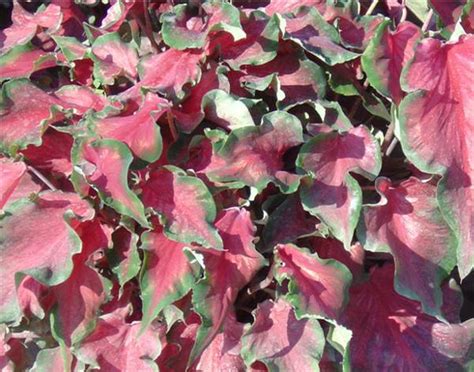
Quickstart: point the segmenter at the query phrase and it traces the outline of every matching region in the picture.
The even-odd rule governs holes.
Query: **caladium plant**
[[[474,109],[474,4],[472,0],[446,1],[197,0],[189,1],[143,0],[66,0],[30,1],[17,0],[0,2],[0,371],[319,371],[458,371],[474,369]]]

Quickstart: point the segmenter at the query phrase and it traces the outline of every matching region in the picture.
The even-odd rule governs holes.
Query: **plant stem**
[[[425,33],[427,30],[431,21],[431,19],[433,15],[433,11],[434,10],[430,9],[424,22],[421,28],[422,33]]]
[[[381,147],[382,153],[385,153],[390,146],[391,143],[394,137],[394,122],[392,121],[388,126],[386,134],[385,134],[383,143]]]
[[[375,9],[378,4],[379,0],[373,0],[368,9],[365,15],[371,15],[372,13]]]
[[[29,171],[32,173],[50,189],[50,190],[55,191],[58,189],[43,175],[43,174],[33,167],[28,165],[27,167],[28,171]]]
[[[145,20],[145,26],[144,30],[151,43],[151,44],[156,51],[159,52],[159,47],[154,38],[153,31],[151,26],[151,22],[149,13],[148,8],[149,0],[144,0],[143,3],[143,8]]]

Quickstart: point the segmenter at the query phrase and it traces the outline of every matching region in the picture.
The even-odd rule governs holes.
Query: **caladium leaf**
[[[202,324],[196,337],[196,343],[191,354],[190,362],[194,361],[209,344],[215,336],[229,313],[240,289],[246,285],[263,265],[265,260],[255,249],[253,242],[255,235],[255,228],[250,217],[250,213],[244,209],[232,208],[223,211],[216,220],[215,225],[219,232],[224,244],[224,251],[208,250],[199,251],[203,255],[206,273],[204,279],[198,282],[193,292],[193,299],[194,307],[201,317]]]
[[[438,14],[442,21],[445,26],[452,31],[454,30],[454,27],[459,18],[462,17],[463,9],[469,1],[465,0],[455,0],[451,1],[429,0],[429,4],[434,11]]]
[[[146,218],[143,205],[138,197],[128,186],[128,173],[129,167],[133,159],[132,155],[125,144],[114,140],[105,139],[92,141],[84,140],[79,140],[74,146],[72,152],[72,159],[74,166],[73,179],[76,189],[80,189],[80,181],[85,181],[91,185],[98,193],[103,202],[113,208],[118,212],[134,219],[144,227],[148,227],[149,224]]]
[[[315,316],[334,320],[338,318],[347,303],[348,293],[352,278],[350,271],[342,264],[334,259],[322,260],[316,253],[312,254],[307,251],[291,244],[281,245],[275,247],[275,263],[274,270],[277,281],[282,285],[285,280],[289,280],[288,289],[286,299],[295,309],[295,313],[298,318]]]
[[[34,72],[49,68],[57,65],[57,60],[55,55],[37,48],[30,44],[20,45],[14,47],[0,57],[0,81],[16,78],[28,77],[34,73]]]
[[[206,13],[201,15],[193,14],[191,7],[185,4],[180,4],[174,7],[172,12],[165,13],[161,16],[163,41],[172,48],[182,50],[189,48],[202,48],[205,46],[209,33],[220,31],[226,32],[232,35],[233,39],[237,41],[245,37],[245,32],[243,32],[240,23],[240,17],[239,10],[229,3],[218,1],[213,1],[202,4],[202,10]]]
[[[64,57],[69,63],[74,61],[83,59],[88,51],[88,48],[84,45],[77,39],[73,37],[59,36],[56,35],[52,37],[56,44],[58,46]]]
[[[61,175],[67,177],[72,173],[72,165],[70,157],[73,142],[73,138],[68,134],[60,132],[51,129],[46,131],[42,137],[42,142],[40,146],[29,145],[25,150],[21,151],[27,162],[41,172],[51,173],[53,175]]]
[[[353,286],[350,291],[350,301],[344,314],[341,319],[342,323],[354,332],[350,345],[351,367],[356,370],[375,371],[391,369],[398,370],[464,370],[461,365],[473,359],[474,323],[472,319],[460,324],[448,324],[439,322],[434,318],[422,312],[418,303],[401,296],[393,290],[393,265],[386,265],[381,268],[376,267],[371,274],[369,281]]]
[[[247,127],[235,129],[227,136],[218,140],[214,147],[212,159],[205,172],[211,181],[221,183],[234,188],[240,188],[246,186],[255,187],[260,193],[271,181],[279,186],[282,191],[290,193],[295,191],[299,183],[299,177],[295,174],[285,171],[282,157],[287,150],[303,142],[303,135],[300,121],[294,116],[283,111],[276,111],[263,116],[261,125],[257,127]]]
[[[210,45],[210,49],[219,48],[219,53],[221,57],[232,69],[237,70],[243,65],[259,65],[267,63],[275,57],[277,53],[278,43],[280,32],[280,19],[276,15],[269,18],[266,14],[259,11],[253,11],[242,23],[243,29],[247,38],[235,42],[230,35],[223,34],[218,37],[214,38]]]
[[[347,17],[338,17],[337,26],[340,31],[340,35],[343,46],[364,50],[372,39],[380,24],[384,21],[384,17],[380,15],[372,16],[362,16],[354,19]]]
[[[436,199],[436,186],[413,178],[403,182],[398,186],[392,186],[388,179],[381,178],[376,181],[377,190],[382,196],[382,201],[377,205],[364,207],[362,222],[358,234],[365,249],[373,251],[390,251],[395,258],[395,289],[404,296],[421,302],[424,311],[435,316],[441,316],[442,294],[440,286],[442,282],[450,273],[456,264],[456,251],[457,243],[456,238],[443,218]]]
[[[367,79],[374,88],[383,95],[392,99],[395,104],[399,104],[403,97],[403,93],[400,86],[400,77],[402,69],[414,55],[415,45],[421,37],[421,32],[419,28],[413,24],[407,21],[400,23],[394,31],[390,30],[390,21],[386,19],[378,28],[363,54],[361,60],[363,68],[367,75]]]
[[[169,305],[185,296],[193,286],[198,277],[200,270],[191,263],[183,250],[187,245],[174,241],[167,238],[160,227],[152,231],[144,233],[141,238],[142,243],[140,248],[145,250],[145,255],[143,271],[140,282],[143,309],[142,326],[147,327],[159,313]]]
[[[58,192],[42,192],[33,200],[21,199],[9,205],[0,220],[0,228],[2,232],[0,261],[2,269],[0,272],[2,285],[0,289],[0,322],[17,322],[21,316],[16,296],[16,282],[23,275],[29,275],[44,284],[49,286],[58,284],[65,281],[71,273],[73,268],[72,256],[81,251],[81,241],[73,229],[78,225],[79,221],[93,219],[94,211],[85,200],[81,200],[76,194]],[[56,232],[52,236],[51,231]]]
[[[0,113],[2,114],[0,122],[0,150],[3,151],[15,152],[19,149],[24,149],[27,145],[32,144],[37,145],[41,144],[41,136],[48,124],[52,122],[58,117],[57,112],[61,103],[55,96],[46,93],[25,79],[10,80],[2,86],[2,95],[0,98]]]
[[[319,369],[318,365],[323,353],[325,341],[324,334],[317,319],[297,319],[291,306],[280,298],[276,303],[268,300],[258,305],[254,316],[255,320],[251,327],[247,330],[242,338],[243,347],[241,354],[248,368],[255,362],[262,361],[270,372],[292,370],[306,371]]]
[[[301,204],[301,201],[298,192],[287,196],[270,215],[267,222],[264,227],[262,234],[266,250],[271,251],[277,243],[287,243],[292,242],[301,236],[310,234],[316,231],[316,226],[319,221],[315,218],[305,212]]]
[[[96,327],[93,332],[87,337],[83,341],[75,353],[78,359],[94,368],[100,368],[100,370],[110,372],[120,370],[156,371],[157,367],[154,361],[159,355],[161,351],[161,347],[158,330],[159,326],[154,325],[143,333],[139,334],[141,327],[140,322],[127,323],[125,320],[128,308],[122,308],[110,313],[106,314],[100,317]]]
[[[319,0],[270,0],[270,2],[265,8],[265,12],[270,15],[273,15],[274,13],[278,13],[282,15],[289,13],[293,13],[303,6],[308,7],[314,7],[322,14],[324,13],[326,6],[326,2]]]
[[[76,343],[94,329],[100,306],[105,300],[106,292],[100,276],[93,268],[89,267],[89,257],[95,252],[101,249],[105,251],[109,245],[109,237],[106,229],[97,220],[84,223],[76,230],[82,242],[82,251],[73,257],[73,270],[67,280],[50,288],[57,301],[53,314],[52,322],[53,334],[60,345],[70,346]]]
[[[168,109],[168,101],[152,93],[148,93],[144,96],[140,107],[134,112],[124,116],[116,116],[101,118],[97,115],[92,114],[88,119],[88,125],[90,130],[103,138],[108,138],[117,140],[127,144],[134,154],[146,161],[153,162],[159,159],[162,151],[162,139],[160,129],[155,123]]]
[[[122,41],[120,35],[114,32],[99,36],[92,45],[92,52],[91,56],[94,61],[94,77],[103,85],[113,85],[115,77],[122,75],[134,80],[137,76],[138,56],[136,50],[129,44]]]
[[[304,53],[299,53],[291,48],[289,50],[279,54],[272,61],[260,66],[250,66],[246,68],[246,73],[240,80],[243,85],[248,88],[254,88],[257,90],[265,90],[272,82],[278,100],[277,107],[280,109],[286,109],[298,104],[302,104],[308,101],[312,101],[325,96],[326,88],[326,82],[324,73],[321,67],[316,64],[305,57]]]
[[[175,167],[169,166],[152,172],[143,189],[142,198],[145,206],[153,208],[161,217],[165,227],[164,232],[171,239],[185,243],[197,243],[209,248],[222,249],[222,240],[216,230],[212,225],[216,217],[216,206],[211,194],[205,184],[198,178],[189,176],[183,171]]]
[[[253,119],[247,106],[240,100],[222,90],[216,89],[210,91],[203,97],[201,105],[207,119],[214,122],[224,128],[228,129],[232,129],[251,126],[251,127],[255,126]]]
[[[35,14],[31,14],[22,7],[19,2],[14,1],[13,4],[13,10],[11,15],[12,25],[0,32],[0,50],[2,54],[15,46],[25,44],[35,36],[41,26],[51,32],[53,32],[58,29],[61,23],[62,19],[61,9],[58,5],[50,4],[46,7],[41,7]]]
[[[67,371],[71,370],[72,355],[69,351],[67,354],[68,360],[64,360],[64,351],[59,347],[54,348],[48,348],[40,350],[37,356],[34,364],[30,370],[32,372],[43,372],[49,370],[60,370]]]
[[[474,201],[474,173],[472,165],[474,161],[473,142],[474,116],[472,112],[472,102],[474,82],[474,35],[465,35],[458,42],[443,44],[438,40],[429,38],[422,41],[418,46],[411,64],[404,71],[402,77],[403,89],[411,93],[401,102],[398,131],[404,154],[421,170],[427,173],[444,175],[437,191],[442,213],[455,231],[460,243],[457,256],[459,270],[461,278],[465,278],[474,267],[474,209],[469,207]],[[455,66],[463,66],[462,74]]]
[[[138,71],[140,78],[140,85],[144,87],[167,95],[173,98],[181,99],[184,95],[183,87],[187,84],[193,85],[200,79],[201,75],[200,63],[204,56],[201,50],[186,50],[182,51],[174,49],[168,49],[162,53],[149,56],[141,59],[138,67]]]
[[[15,162],[9,159],[5,158],[0,158],[0,178],[2,181],[0,184],[0,210],[4,207],[7,202],[12,194],[18,186],[22,177],[25,173],[27,169],[26,164],[22,162]]]
[[[115,230],[112,236],[113,248],[107,251],[107,258],[112,270],[117,276],[119,284],[122,288],[126,283],[137,275],[141,266],[141,262],[137,247],[139,236],[133,232],[124,227]]]
[[[305,210],[317,217],[328,226],[332,234],[343,243],[347,250],[350,246],[352,237],[358,221],[362,204],[362,194],[359,184],[348,172],[355,172],[373,180],[381,168],[381,159],[379,146],[366,127],[359,126],[341,134],[335,132],[323,133],[317,135],[303,145],[297,159],[297,166],[307,171],[312,176],[312,180],[306,181],[301,190],[301,199]]]
[[[205,370],[214,371],[223,370],[230,371],[234,370],[238,371],[245,370],[245,364],[240,354],[241,346],[241,338],[243,334],[244,324],[237,322],[233,313],[230,313],[225,320],[223,327],[223,331],[217,335],[209,345],[203,352],[195,369],[197,371]]]
[[[287,15],[285,18],[286,22],[284,39],[293,41],[300,45],[307,51],[324,62],[330,65],[334,65],[352,60],[358,57],[358,54],[352,52],[339,45],[341,41],[339,34],[333,26],[326,22],[316,8],[303,8],[294,15]]]
[[[222,74],[219,74],[217,64],[212,64],[210,69],[203,72],[199,81],[196,85],[192,87],[190,92],[183,102],[182,101],[178,107],[173,107],[172,111],[177,121],[177,125],[180,130],[185,133],[191,133],[199,124],[203,120],[204,116],[202,105],[203,97],[210,91],[216,89],[220,89],[226,92],[229,90],[228,83],[222,78]]]

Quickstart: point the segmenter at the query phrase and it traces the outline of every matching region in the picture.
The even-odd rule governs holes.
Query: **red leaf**
[[[197,272],[184,252],[185,244],[176,242],[168,239],[163,233],[161,228],[152,231],[144,233],[141,238],[142,242],[141,249],[145,250],[145,261],[140,283],[143,306],[143,314],[142,323],[143,327],[147,327],[158,314],[167,306],[185,296],[193,286],[197,278]]]
[[[362,194],[359,184],[348,172],[353,172],[361,174],[368,178],[373,178],[379,173],[381,166],[381,160],[379,146],[366,127],[359,126],[341,134],[334,132],[320,134],[314,137],[303,145],[298,156],[297,165],[310,173],[314,180],[304,184],[301,193],[301,197],[304,209],[324,222],[336,238],[343,242],[347,250],[350,246],[353,234],[358,221],[362,202]]]
[[[0,150],[9,150],[13,148],[24,149],[28,144],[41,145],[41,136],[48,124],[58,118],[55,106],[62,103],[55,97],[46,93],[25,79],[11,80],[2,86],[2,96],[0,99],[2,105],[0,125]]]
[[[262,232],[262,236],[264,241],[266,250],[272,250],[277,243],[289,243],[304,235],[312,233],[316,231],[316,226],[319,222],[318,220],[305,212],[303,208],[298,194],[291,194],[286,197],[280,205],[271,213],[265,226]]]
[[[62,133],[55,130],[48,130],[42,137],[42,143],[39,147],[31,145],[21,152],[25,157],[30,165],[34,166],[38,170],[47,174],[52,173],[67,177],[72,173],[72,166],[70,157],[73,141],[72,137],[68,134]]]
[[[16,78],[28,77],[34,73],[34,72],[53,67],[57,65],[55,54],[46,52],[31,45],[27,44],[28,45],[22,45],[16,46],[0,57],[0,81]]]
[[[411,92],[403,101],[400,108],[400,123],[399,130],[403,151],[407,156],[421,171],[444,175],[438,190],[438,197],[443,215],[455,231],[460,243],[457,257],[461,278],[466,277],[474,266],[474,208],[470,208],[474,202],[474,150],[474,131],[474,119],[472,99],[474,95],[474,36],[468,35],[461,38],[458,42],[442,44],[436,39],[425,39],[419,44],[412,62],[404,72],[404,89]],[[464,67],[461,73],[459,65]]]
[[[216,207],[211,194],[203,182],[198,178],[189,176],[178,168],[170,166],[152,172],[149,179],[143,188],[143,201],[146,206],[152,208],[162,216],[165,227],[165,234],[171,239],[185,243],[197,243],[209,248],[222,249],[222,241],[212,224],[216,215]]]
[[[238,323],[231,312],[224,323],[222,332],[218,334],[205,350],[203,352],[195,368],[191,368],[191,371],[241,371],[245,370],[245,364],[240,354],[241,346],[241,339],[243,332],[244,324]]]
[[[442,282],[450,273],[456,264],[455,255],[457,243],[456,238],[444,220],[438,206],[436,195],[436,187],[429,183],[424,183],[415,178],[411,178],[396,187],[391,185],[390,180],[380,178],[376,184],[379,192],[382,196],[382,201],[379,205],[364,207],[363,224],[360,232],[362,242],[366,250],[379,251],[390,251],[394,257],[396,270],[395,279],[395,288],[401,294],[409,298],[421,301],[424,311],[435,316],[441,315],[442,294],[440,286]]]
[[[76,356],[82,361],[93,366],[93,368],[100,368],[101,371],[110,372],[129,370],[140,371],[156,371],[156,366],[154,360],[160,355],[161,347],[159,340],[158,326],[153,326],[140,335],[139,334],[141,327],[141,322],[125,323],[126,309],[119,309],[112,313],[106,314],[100,317],[94,332],[84,339],[81,345],[76,352]]]
[[[252,12],[247,18],[242,20],[242,26],[247,38],[236,41],[228,34],[222,34],[212,39],[208,48],[211,52],[218,47],[220,56],[232,69],[237,70],[243,65],[259,65],[267,63],[275,57],[277,53],[278,43],[280,32],[280,21],[277,16],[269,17],[257,12]]]
[[[297,175],[284,171],[283,156],[287,150],[302,143],[303,139],[301,123],[296,117],[283,111],[276,111],[264,116],[261,126],[236,128],[228,136],[221,139],[215,144],[211,163],[203,170],[211,181],[226,184],[232,187],[240,188],[244,186],[253,186],[260,192],[271,182],[275,183],[284,191],[290,193],[298,187],[299,179]]]
[[[13,24],[8,28],[0,32],[0,50],[2,53],[17,45],[21,45],[26,43],[34,37],[38,31],[39,27],[47,29],[51,32],[59,27],[62,19],[61,8],[55,4],[51,4],[34,14],[28,12],[19,4],[21,3],[15,1],[13,4],[14,5],[11,17]]]
[[[276,278],[281,285],[286,280],[290,281],[288,293],[285,298],[293,305],[296,314],[299,318],[314,315],[330,319],[337,319],[347,302],[349,287],[351,283],[352,277],[349,270],[342,264],[334,260],[323,260],[319,258],[317,254],[312,254],[291,244],[281,245],[276,245],[275,252],[275,264],[274,269]]]
[[[222,211],[215,223],[224,243],[224,251],[208,250],[200,250],[199,253],[203,255],[206,274],[205,278],[199,282],[194,289],[193,298],[194,307],[201,317],[203,323],[198,332],[195,346],[190,358],[191,363],[206,348],[213,339],[229,313],[240,289],[246,285],[263,265],[266,260],[254,249],[255,228],[250,217],[250,213],[244,209],[233,208]]]
[[[179,129],[186,133],[190,133],[197,127],[204,117],[204,113],[201,106],[202,100],[206,93],[214,89],[222,89],[226,88],[219,78],[217,71],[217,64],[212,64],[210,69],[203,72],[199,82],[193,87],[191,89],[190,93],[180,105],[173,107],[173,113],[177,120],[177,125]]]
[[[16,290],[15,280],[25,274],[30,275],[43,284],[51,286],[64,282],[72,272],[73,267],[72,256],[81,250],[80,240],[70,227],[77,226],[79,220],[88,220],[93,217],[94,212],[89,205],[75,194],[58,192],[45,192],[38,195],[35,200],[21,199],[7,207],[7,214],[1,219],[0,224],[3,231],[2,255],[0,257],[2,269],[1,276],[0,300],[1,318],[2,322],[13,322],[18,320],[20,316],[15,290]],[[54,235],[50,233],[54,230]]]
[[[462,370],[461,364],[472,360],[472,346],[474,339],[474,321],[472,320],[459,324],[451,324],[441,323],[429,316],[422,313],[418,303],[398,295],[393,288],[393,266],[387,265],[381,268],[376,267],[371,274],[369,281],[354,286],[350,291],[351,299],[342,320],[343,324],[354,332],[350,345],[351,364],[353,369],[368,371],[393,370]]]
[[[0,210],[4,207],[7,202],[14,191],[18,186],[22,177],[25,173],[27,169],[25,163],[21,162],[14,162],[8,159],[4,158],[0,158],[0,178],[2,181],[0,184]]]
[[[108,33],[97,38],[92,45],[92,58],[95,62],[94,67],[94,75],[102,84],[111,85],[114,83],[114,78],[120,75],[123,75],[132,79],[137,77],[138,56],[136,50],[129,44],[122,41],[118,33]]]
[[[400,77],[402,69],[414,55],[414,48],[421,36],[420,28],[409,22],[400,23],[394,31],[389,30],[391,21],[384,21],[378,28],[374,36],[368,45],[361,59],[363,68],[371,85],[373,86],[382,94],[393,99],[394,103],[398,105],[404,96],[400,86]]]
[[[245,85],[250,88],[261,81],[266,80],[273,75],[276,80],[280,83],[277,91],[278,107],[282,109],[324,97],[326,92],[326,84],[323,70],[316,64],[305,57],[304,53],[300,53],[293,48],[289,48],[289,50],[279,54],[272,61],[260,66],[250,66],[246,68],[246,74],[239,80]],[[263,90],[267,88],[268,84],[265,84],[257,90]]]
[[[105,300],[106,292],[100,276],[97,271],[90,267],[89,259],[92,254],[99,250],[105,251],[110,244],[110,234],[105,227],[95,220],[81,225],[77,231],[82,241],[83,246],[81,253],[74,256],[73,261],[74,268],[68,279],[64,282],[50,288],[57,301],[56,307],[54,311],[54,335],[60,344],[63,342],[68,346],[76,343],[94,329],[99,309],[101,305]]]
[[[270,371],[276,370],[287,371],[308,371],[318,370],[318,363],[322,356],[325,342],[324,334],[317,319],[297,319],[291,306],[281,299],[274,303],[269,300],[259,304],[254,316],[255,320],[251,328],[247,330],[242,339],[243,348],[241,353],[248,367],[256,361],[262,361]]]
[[[73,174],[73,180],[76,184],[76,188],[80,189],[80,181],[81,177],[97,190],[102,200],[120,213],[132,218],[145,227],[149,226],[145,213],[143,205],[137,195],[132,192],[128,185],[128,170],[133,158],[126,145],[114,140],[98,140],[91,142],[85,140],[80,142],[73,148],[72,157],[73,163],[76,167],[75,172]]]
[[[101,119],[100,117],[94,116],[90,116],[89,121],[90,129],[103,138],[109,138],[117,140],[127,144],[134,154],[146,161],[153,162],[159,159],[162,149],[162,140],[159,127],[155,123],[168,109],[168,101],[157,96],[157,95],[148,92],[143,98],[141,105],[138,110],[125,116],[114,116]]]
[[[138,69],[140,77],[140,85],[158,92],[165,94],[171,98],[183,98],[184,93],[183,89],[186,84],[194,84],[200,79],[201,73],[199,65],[204,56],[201,50],[189,50],[181,51],[174,49],[169,49],[164,52],[159,54],[154,54],[141,60]]]

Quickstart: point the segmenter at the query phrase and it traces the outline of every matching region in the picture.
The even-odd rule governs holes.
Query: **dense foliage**
[[[357,0],[175,1],[142,0],[1,2],[0,59],[0,283],[0,370],[5,371],[150,371],[396,371],[452,371],[474,369],[474,319],[468,308],[474,263],[474,1],[470,0],[392,0],[361,2]]]

